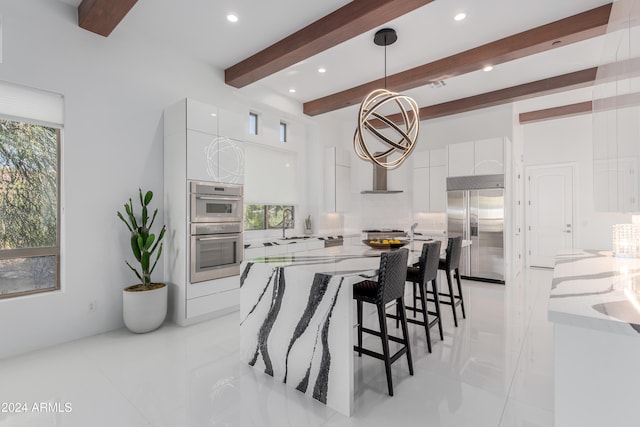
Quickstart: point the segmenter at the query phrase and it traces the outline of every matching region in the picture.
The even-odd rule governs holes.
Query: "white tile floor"
[[[135,335],[119,330],[14,358],[0,361],[0,402],[22,402],[27,404],[28,413],[0,413],[0,427],[27,426],[191,427],[214,426],[411,426],[535,427],[553,426],[553,328],[546,318],[547,301],[552,272],[547,270],[528,270],[506,286],[463,281],[468,318],[454,328],[449,306],[444,306],[445,340],[441,342],[434,327],[434,352],[428,355],[423,329],[410,324],[415,375],[409,376],[406,361],[401,359],[393,365],[394,397],[387,396],[383,363],[369,357],[356,358],[356,414],[350,418],[341,415],[239,362],[238,357],[239,333],[237,313],[187,328],[169,324],[150,334]],[[35,412],[33,403],[48,402],[62,410]],[[371,337],[369,345],[376,345]]]

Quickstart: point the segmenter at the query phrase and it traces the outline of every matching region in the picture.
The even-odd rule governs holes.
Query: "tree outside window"
[[[55,289],[59,289],[58,271],[59,261],[59,199],[58,195],[59,169],[59,142],[60,132],[56,128],[9,120],[0,120],[0,298]]]

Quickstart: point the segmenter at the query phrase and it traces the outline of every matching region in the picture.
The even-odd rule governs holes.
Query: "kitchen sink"
[[[280,240],[295,240],[308,239],[312,237],[310,236],[290,236],[292,237],[288,237],[277,239]]]

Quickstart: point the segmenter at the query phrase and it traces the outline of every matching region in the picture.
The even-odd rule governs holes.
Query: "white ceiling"
[[[379,28],[392,27],[398,32],[398,41],[387,49],[387,74],[392,74],[609,3],[609,0],[436,0],[426,6],[255,83],[302,102],[308,101],[384,76],[384,48],[373,45],[373,35]],[[178,49],[224,70],[347,3],[343,0],[180,0],[140,0],[109,37],[144,40],[165,45],[167,49]],[[490,72],[479,71],[446,80],[446,87],[435,89],[425,87],[407,91],[422,107],[599,65],[604,42],[600,37],[497,66]],[[239,15],[239,22],[232,24],[225,19],[229,11]],[[451,18],[460,11],[467,13],[467,20],[456,22]],[[81,0],[59,0],[74,6]],[[328,70],[325,74],[318,74],[317,69],[321,66]],[[289,88],[295,88],[297,93],[289,94]]]

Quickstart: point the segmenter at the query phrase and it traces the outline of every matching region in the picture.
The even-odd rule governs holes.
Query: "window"
[[[59,165],[60,129],[34,124],[24,121],[0,120],[0,231],[0,298],[59,289]]]
[[[61,95],[10,84],[0,81],[0,299],[60,289],[60,168],[61,134],[63,119],[63,99]]]
[[[249,133],[252,135],[258,135],[258,114],[250,111],[249,116]]]
[[[280,122],[280,142],[284,143],[287,142],[287,124],[284,122]]]
[[[274,205],[252,204],[247,204],[244,208],[244,230],[251,230],[282,229],[283,219],[286,219],[285,226],[286,229],[293,229],[295,222],[294,211],[294,206],[288,205]]]

